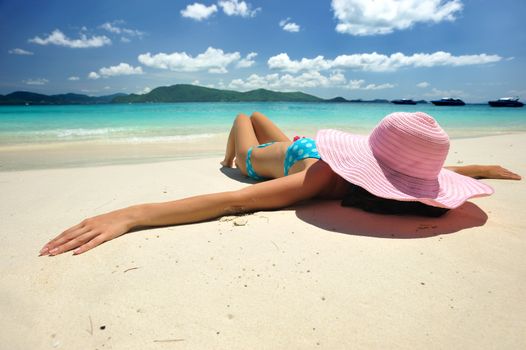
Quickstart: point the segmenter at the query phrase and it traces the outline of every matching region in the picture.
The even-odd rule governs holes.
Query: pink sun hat
[[[418,201],[428,205],[452,209],[458,207],[471,198],[492,195],[493,189],[489,186],[474,179],[443,168],[449,149],[449,137],[432,117],[422,112],[410,113],[398,112],[387,115],[375,128],[369,136],[356,135],[332,129],[320,130],[316,136],[317,149],[323,161],[330,165],[333,171],[348,181],[379,197],[403,201]]]

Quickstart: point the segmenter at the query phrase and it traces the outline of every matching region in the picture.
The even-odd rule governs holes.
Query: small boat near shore
[[[417,103],[417,102],[411,99],[397,99],[390,101],[390,102],[394,104],[407,105],[416,105]]]
[[[465,102],[459,99],[452,98],[448,97],[446,97],[439,100],[434,100],[430,101],[435,105],[440,106],[464,106],[465,104]]]
[[[520,102],[518,97],[504,97],[502,98],[497,99],[499,100],[488,101],[488,104],[493,107],[522,107],[525,105],[521,102]]]

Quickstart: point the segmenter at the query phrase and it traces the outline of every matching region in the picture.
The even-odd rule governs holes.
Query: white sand
[[[246,185],[220,172],[217,158],[148,164],[9,172],[0,172],[0,237],[2,244],[0,250],[0,349],[386,349],[525,349],[526,345],[526,248],[525,181],[484,180],[497,190],[493,197],[477,199],[440,219],[385,217],[340,207],[338,202],[311,202],[283,211],[254,213],[245,217],[246,225],[236,226],[233,219],[133,232],[79,256],[37,257],[39,250],[46,240],[88,216],[141,202],[169,200],[195,194],[240,188]],[[454,140],[447,165],[474,163],[499,164],[526,175],[526,135]]]

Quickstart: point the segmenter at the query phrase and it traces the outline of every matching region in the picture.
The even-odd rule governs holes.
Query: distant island
[[[5,95],[0,95],[0,105],[50,105],[93,104],[110,104],[117,97],[126,94],[118,94],[96,97],[80,94],[71,93],[54,95],[47,95],[24,91],[18,91]]]
[[[113,103],[143,103],[147,102],[160,103],[189,102],[319,102],[324,100],[315,96],[299,92],[279,92],[263,89],[259,89],[246,92],[240,92],[229,90],[223,90],[192,85],[180,84],[170,86],[156,88],[145,94],[132,94],[124,96],[119,96],[112,100]]]
[[[54,95],[47,95],[23,91],[19,91],[4,95],[0,95],[0,105],[55,105],[102,104],[157,103],[202,102],[313,102],[336,103],[390,103],[386,99],[364,100],[359,99],[349,100],[342,97],[337,97],[330,99],[321,98],[301,92],[280,92],[263,89],[259,89],[243,92],[210,88],[186,84],[177,84],[172,86],[158,87],[145,94],[127,94],[121,93],[96,97],[80,94],[69,93]]]

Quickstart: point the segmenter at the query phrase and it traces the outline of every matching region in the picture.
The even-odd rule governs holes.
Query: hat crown
[[[369,137],[369,145],[380,166],[404,175],[421,179],[430,180],[436,179],[443,166],[449,150],[449,137],[433,118],[425,113],[420,112],[412,113],[405,113],[397,112],[386,116],[375,128]]]

